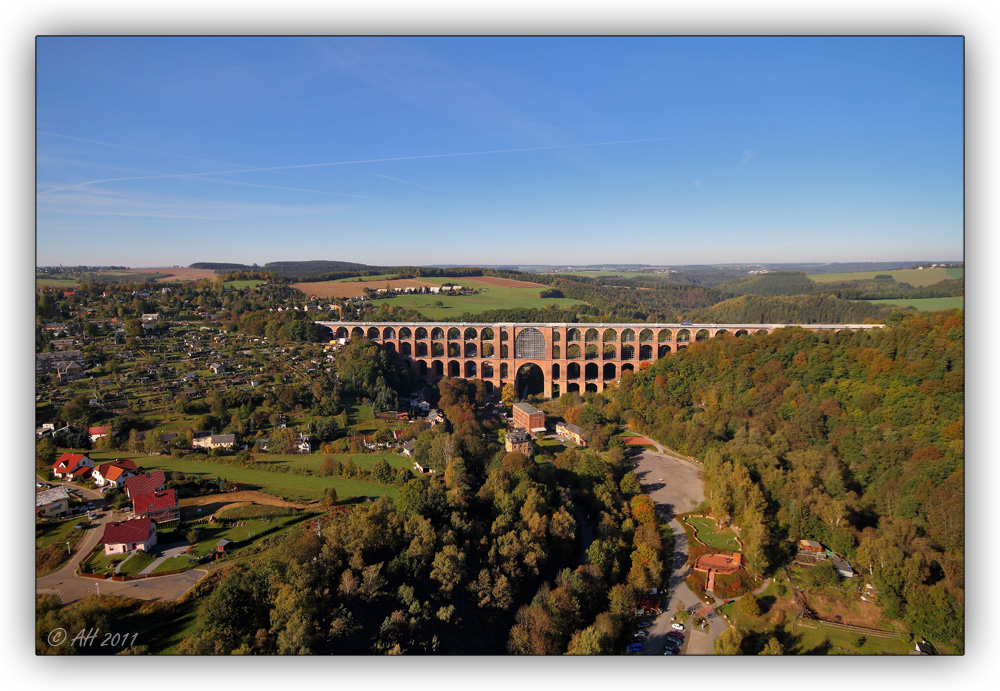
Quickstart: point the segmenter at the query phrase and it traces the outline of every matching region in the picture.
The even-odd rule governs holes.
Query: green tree
[[[57,449],[55,444],[50,437],[45,437],[36,444],[36,458],[39,463],[49,466],[53,465],[57,457]]]
[[[154,429],[147,432],[143,443],[143,447],[146,454],[154,455],[160,453],[163,443],[163,433],[158,429]]]
[[[327,507],[331,507],[337,504],[339,499],[336,489],[331,486],[323,489],[322,498],[322,504]]]
[[[759,655],[783,655],[784,651],[783,647],[776,637],[771,636],[767,641]]]
[[[714,649],[714,654],[721,655],[741,655],[744,636],[742,632],[737,628],[731,627],[719,635],[715,642]]]
[[[741,612],[748,617],[755,618],[760,616],[761,612],[757,598],[751,591],[742,596],[739,601],[739,607]]]
[[[466,576],[466,556],[454,545],[445,545],[434,558],[430,574],[431,578],[439,582],[441,591],[449,596]]]

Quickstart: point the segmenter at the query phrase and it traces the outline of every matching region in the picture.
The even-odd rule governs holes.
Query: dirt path
[[[237,506],[262,505],[303,509],[312,507],[312,505],[289,502],[278,497],[257,491],[248,490],[243,491],[220,493],[195,497],[191,497],[180,500],[181,517],[183,521],[188,521],[211,516],[224,509]]]

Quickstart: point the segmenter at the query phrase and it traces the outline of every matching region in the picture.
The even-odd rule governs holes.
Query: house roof
[[[167,490],[133,496],[133,509],[135,513],[142,514],[157,511],[161,511],[177,507],[177,500],[174,488]]]
[[[42,507],[52,503],[64,500],[68,500],[68,494],[65,488],[60,486],[36,493],[36,508]]]
[[[85,456],[84,454],[75,454],[66,452],[66,453],[61,454],[53,465],[54,469],[61,472],[71,470],[76,467]]]
[[[578,435],[582,435],[582,431],[577,425],[570,423],[566,423],[564,422],[559,424],[557,427],[561,427],[571,433]]]
[[[143,542],[149,537],[151,521],[149,516],[120,522],[113,522],[106,524],[105,529],[101,542],[105,544],[113,544]]]
[[[219,435],[212,435],[211,438],[213,444],[224,443],[235,443],[235,434],[221,434]]]
[[[163,471],[155,471],[155,472],[141,474],[129,479],[125,480],[125,486],[130,497],[138,496],[155,492],[159,488],[165,484],[165,475]]]
[[[88,427],[88,434],[92,435],[97,434],[106,434],[110,432],[110,427],[106,426],[99,426],[95,427]]]
[[[527,432],[519,428],[516,428],[507,433],[507,438],[513,443],[522,443],[531,439]]]
[[[107,480],[116,481],[124,475],[131,472],[131,470],[115,464],[109,464],[106,469],[101,471],[101,475]]]

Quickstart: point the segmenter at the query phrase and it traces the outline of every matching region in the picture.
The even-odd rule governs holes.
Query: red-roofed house
[[[124,485],[128,497],[131,498],[144,494],[148,494],[165,489],[165,475],[163,471],[155,471],[155,472],[141,474],[125,480]]]
[[[156,544],[157,539],[155,522],[148,517],[144,517],[120,522],[107,523],[101,541],[104,545],[106,555],[130,552],[136,549],[147,551]]]
[[[174,489],[167,490],[134,496],[133,503],[133,511],[136,515],[149,517],[158,524],[180,521],[180,516],[177,497]]]
[[[56,478],[60,478],[85,476],[85,473],[89,473],[94,465],[93,461],[87,456],[83,454],[66,453],[61,454],[53,466],[53,474]]]
[[[103,486],[119,487],[123,485],[125,480],[136,475],[137,468],[134,462],[129,459],[120,459],[109,463],[105,463],[98,466],[93,470],[92,476],[96,485]]]
[[[99,426],[95,427],[88,427],[88,434],[90,435],[90,439],[92,443],[97,441],[97,439],[101,438],[108,435],[112,429],[108,426]]]

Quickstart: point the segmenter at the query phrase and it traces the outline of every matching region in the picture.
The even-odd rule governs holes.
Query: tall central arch
[[[546,358],[545,337],[539,329],[532,327],[528,327],[520,330],[515,339],[515,359],[527,359]]]

